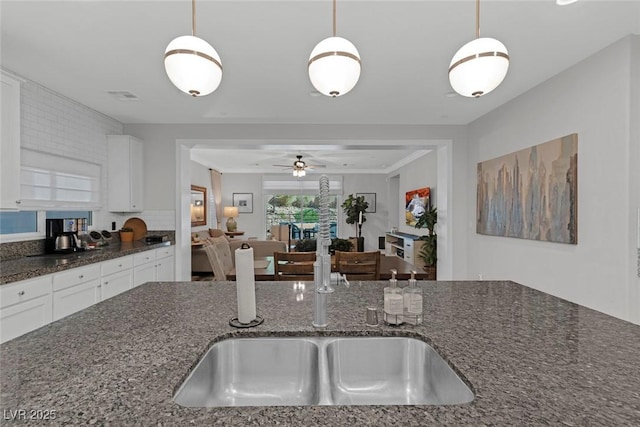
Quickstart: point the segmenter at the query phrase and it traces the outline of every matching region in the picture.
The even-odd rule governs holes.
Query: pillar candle
[[[255,283],[253,249],[249,247],[245,249],[240,248],[235,251],[236,279],[238,316],[238,321],[243,324],[247,324],[256,319]]]

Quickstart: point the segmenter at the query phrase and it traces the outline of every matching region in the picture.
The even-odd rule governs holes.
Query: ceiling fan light
[[[173,84],[181,91],[195,97],[207,95],[216,90],[221,83],[222,75],[222,67],[220,57],[212,46],[204,40],[194,36],[187,35],[178,37],[171,41],[166,49],[164,62],[167,75]]]
[[[312,84],[317,91],[327,96],[335,97],[344,95],[354,88],[359,79],[361,70],[361,64],[359,52],[351,42],[341,37],[329,37],[318,43],[312,51],[308,63],[308,73]]]
[[[576,2],[579,0],[556,0],[556,4],[562,6],[571,4]]]
[[[479,97],[492,91],[503,81],[507,73],[509,65],[509,57],[506,47],[498,40],[491,38],[477,38],[461,47],[451,60],[449,71],[449,78],[452,88],[462,96],[471,97]]]

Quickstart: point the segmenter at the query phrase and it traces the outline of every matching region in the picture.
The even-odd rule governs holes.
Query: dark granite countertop
[[[148,283],[1,345],[0,406],[6,415],[18,409],[56,411],[53,423],[71,425],[369,425],[640,425],[640,327],[511,282],[418,282],[424,290],[425,313],[423,326],[365,327],[364,321],[365,306],[375,304],[381,311],[383,282],[352,282],[350,289],[341,287],[328,297],[328,327],[321,332],[311,326],[313,295],[311,284],[305,291],[295,291],[291,282],[257,282],[256,291],[258,313],[266,319],[262,325],[249,330],[236,330],[227,324],[236,313],[235,283],[187,282],[183,283]],[[178,406],[171,400],[175,388],[212,343],[233,336],[310,335],[321,334],[410,335],[431,343],[461,374],[472,387],[476,397],[471,404],[444,406],[354,406],[254,407],[197,409]]]
[[[147,244],[143,241],[138,241],[122,243],[118,241],[97,249],[65,254],[56,254],[29,256],[0,261],[0,285],[58,272],[65,270],[108,260],[169,245],[170,241],[154,244]]]

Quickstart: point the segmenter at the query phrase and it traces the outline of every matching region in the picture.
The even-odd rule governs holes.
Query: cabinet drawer
[[[102,265],[102,276],[104,276],[112,274],[130,269],[133,267],[133,256],[126,256],[103,262]]]
[[[145,251],[140,253],[134,254],[133,257],[134,266],[138,266],[149,262],[155,261],[156,258],[155,253],[153,250],[148,250],[150,251]]]
[[[171,256],[173,256],[175,247],[173,246],[165,246],[167,247],[162,247],[155,250],[156,254],[156,258],[159,259]]]
[[[33,299],[45,295],[50,294],[52,290],[52,274],[40,277],[0,286],[0,308],[6,307]]]
[[[53,281],[53,290],[56,291],[74,286],[81,283],[100,278],[100,264],[94,264],[88,266],[76,268],[63,272],[54,274]]]

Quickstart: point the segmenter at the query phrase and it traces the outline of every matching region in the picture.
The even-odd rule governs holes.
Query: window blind
[[[101,165],[98,164],[27,149],[21,149],[21,171],[20,182],[22,206],[32,208],[81,209],[100,209],[100,187]]]

